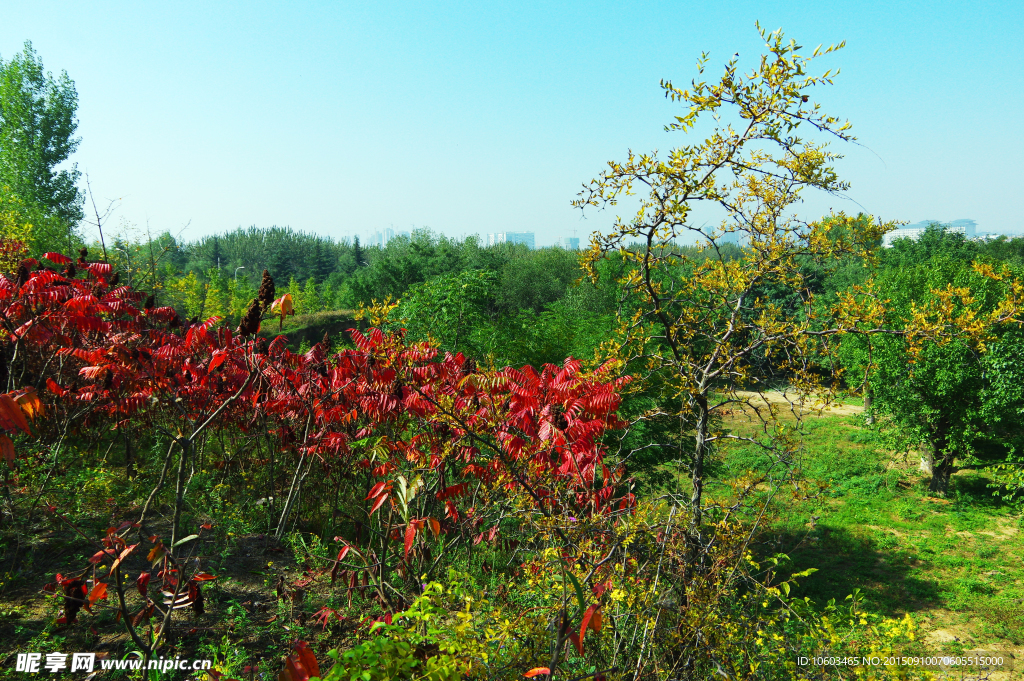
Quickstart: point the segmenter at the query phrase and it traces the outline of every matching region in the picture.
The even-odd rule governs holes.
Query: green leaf
[[[194,534],[187,536],[176,542],[172,546],[172,548],[175,548],[193,540],[198,538],[200,536],[197,534]]]
[[[562,559],[563,564],[565,564],[566,568],[565,574],[572,584],[576,592],[580,608],[580,612],[583,612],[586,608],[584,593],[582,588],[576,577],[571,572],[567,563]]]

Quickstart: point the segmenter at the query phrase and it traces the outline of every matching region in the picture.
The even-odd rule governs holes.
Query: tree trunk
[[[869,386],[865,383],[863,390],[863,408],[866,419],[865,421],[867,425],[872,425],[875,419],[872,410],[872,394]]]
[[[933,467],[931,480],[929,488],[930,492],[938,495],[945,496],[948,490],[951,475],[954,469],[952,455],[947,454],[943,458],[935,460]]]
[[[695,399],[696,405],[697,419],[695,429],[695,446],[690,465],[692,488],[690,503],[689,545],[687,562],[692,565],[696,563],[700,553],[702,521],[703,470],[706,456],[708,452],[709,424],[710,416],[706,397],[702,395]]]
[[[950,477],[953,471],[954,453],[948,450],[948,428],[944,422],[940,421],[937,427],[934,439],[932,443],[932,476],[929,488],[930,492],[944,497],[948,489]]]
[[[181,437],[178,441],[180,450],[179,465],[176,484],[175,502],[173,511],[171,543],[170,550],[174,555],[174,546],[181,535],[180,530],[180,521],[184,503],[184,497],[186,482],[186,471],[189,458],[192,454],[194,443],[190,438]]]
[[[126,475],[128,479],[134,479],[136,476],[135,462],[133,460],[132,439],[127,426],[122,430],[122,434],[124,441],[126,465]]]

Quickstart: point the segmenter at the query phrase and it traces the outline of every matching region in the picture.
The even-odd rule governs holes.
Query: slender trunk
[[[948,428],[944,422],[939,422],[932,445],[933,465],[929,492],[943,496],[947,493],[951,474],[953,473],[954,453],[948,450]]]
[[[186,483],[186,471],[188,467],[188,461],[193,448],[193,440],[183,437],[178,440],[181,450],[179,459],[179,463],[176,487],[176,492],[172,527],[171,550],[173,555],[174,545],[180,537],[179,528],[181,514],[183,506]]]
[[[691,533],[699,533],[702,522],[702,505],[704,465],[709,446],[708,441],[709,437],[710,417],[706,396],[701,395],[696,400],[697,421],[696,419],[694,450],[690,465],[692,488],[690,503],[691,518],[690,523]]]
[[[129,428],[126,426],[122,431],[122,433],[124,440],[126,464],[126,477],[133,480],[136,476],[135,464],[133,460],[132,445],[132,440]]]
[[[705,460],[709,452],[710,416],[706,395],[701,395],[695,399],[697,416],[695,427],[694,451],[690,463],[690,468],[692,488],[690,502],[690,519],[687,535],[687,565],[696,567],[702,558],[702,542],[704,471]]]
[[[863,389],[863,405],[864,413],[866,418],[865,421],[867,425],[872,425],[875,420],[872,408],[872,393],[870,388],[866,382]]]
[[[283,534],[286,523],[296,496],[300,482],[300,478],[305,460],[304,453],[300,458],[294,473],[292,483],[281,514],[275,533],[275,538],[280,539]]]

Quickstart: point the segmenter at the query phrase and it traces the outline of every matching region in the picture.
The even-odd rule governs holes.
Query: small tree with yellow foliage
[[[823,112],[808,93],[818,86],[832,83],[832,71],[810,76],[812,61],[842,48],[842,44],[808,53],[778,32],[759,29],[768,51],[750,72],[742,73],[734,56],[716,84],[694,80],[689,90],[662,81],[665,96],[689,108],[665,129],[689,132],[709,117],[714,128],[706,139],[671,150],[667,156],[629,154],[626,162],[609,162],[607,170],[584,187],[574,205],[582,209],[613,206],[628,196],[639,204],[631,219],[617,218],[610,233],[595,234],[585,260],[595,275],[597,260],[617,252],[632,265],[620,282],[631,303],[620,316],[619,341],[611,349],[632,373],[659,374],[674,405],[668,417],[678,422],[679,439],[666,444],[688,471],[692,485],[687,498],[691,560],[700,557],[714,535],[705,531],[704,489],[707,464],[716,443],[733,436],[715,426],[722,412],[743,402],[763,419],[767,436],[776,433],[776,409],[766,400],[752,401],[750,395],[783,385],[792,400],[833,401],[839,385],[833,372],[834,339],[849,330],[871,328],[881,309],[864,291],[852,291],[839,305],[825,306],[808,275],[809,268],[828,269],[846,257],[871,258],[872,249],[889,227],[873,220],[836,214],[819,221],[805,221],[792,211],[807,188],[837,194],[848,188],[832,167],[839,156],[820,143],[798,136],[805,131],[851,142],[850,124]],[[786,462],[796,444],[784,436],[758,440]],[[717,227],[694,219],[693,210],[704,203],[725,213]],[[697,251],[678,246],[680,238],[698,243]],[[705,53],[697,64],[703,74],[708,57]]]

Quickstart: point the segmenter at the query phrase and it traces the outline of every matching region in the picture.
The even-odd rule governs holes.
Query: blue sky
[[[735,51],[750,66],[763,49],[754,22],[783,31],[807,47],[847,40],[847,48],[817,63],[842,70],[835,85],[818,93],[825,110],[850,120],[861,144],[841,147],[840,175],[852,183],[849,200],[810,196],[800,212],[808,218],[837,209],[902,220],[974,218],[982,231],[1021,230],[1024,142],[1020,129],[1024,57],[1019,47],[1024,13],[1013,3],[891,2],[553,3],[266,3],[66,3],[38,0],[7,4],[0,26],[0,57],[7,59],[29,38],[50,71],[66,70],[78,88],[81,146],[73,158],[89,176],[98,199],[122,199],[110,229],[180,233],[189,239],[248,225],[281,225],[337,237],[364,235],[392,224],[398,229],[427,226],[450,235],[533,230],[539,245],[609,227],[614,215],[592,211],[584,217],[569,205],[578,190],[611,160],[625,158],[627,150],[665,150],[685,143],[685,136],[662,130],[680,108],[662,97],[659,79],[688,83],[702,49],[711,52],[712,78]]]

